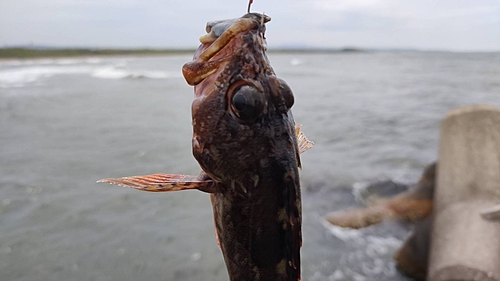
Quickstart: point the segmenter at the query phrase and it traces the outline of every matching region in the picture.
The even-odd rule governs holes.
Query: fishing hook
[[[253,0],[249,0],[248,9],[247,8],[247,13],[250,13],[250,9],[251,5],[253,2]]]

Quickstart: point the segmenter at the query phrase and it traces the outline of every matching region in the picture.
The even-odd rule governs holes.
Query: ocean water
[[[100,178],[157,173],[199,174],[200,169],[191,154],[191,132],[190,107],[194,91],[181,76],[181,66],[190,60],[191,56],[162,56],[158,57],[123,57],[0,61],[0,280],[32,281],[39,280],[228,280],[221,253],[215,242],[212,213],[208,195],[198,191],[152,194],[94,182]],[[362,205],[360,194],[371,184],[380,182],[415,183],[425,166],[436,159],[440,121],[449,110],[459,106],[482,103],[500,107],[500,53],[375,53],[321,54],[269,54],[270,60],[278,76],[288,82],[295,94],[294,117],[315,146],[302,155],[303,221],[302,280],[408,280],[397,271],[391,257],[412,227],[394,222],[387,222],[361,230],[345,230],[326,225],[322,217],[329,212]]]

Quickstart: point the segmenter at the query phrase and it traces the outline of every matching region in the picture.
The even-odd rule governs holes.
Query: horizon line
[[[500,50],[464,50],[421,48],[402,47],[400,48],[389,47],[371,48],[351,46],[333,47],[301,46],[283,45],[268,48],[268,51],[273,52],[438,52],[461,53],[495,53],[500,52]],[[97,51],[131,51],[184,52],[192,52],[196,51],[197,47],[193,48],[189,47],[153,47],[149,46],[133,47],[125,47],[109,46],[105,47],[87,46],[68,46],[44,45],[24,44],[12,45],[14,44],[0,46],[0,49],[21,49],[33,51],[51,51],[74,50]]]

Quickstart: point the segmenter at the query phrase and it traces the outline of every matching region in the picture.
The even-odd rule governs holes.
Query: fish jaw
[[[251,39],[254,49],[261,49],[263,53],[267,50],[267,46],[264,35],[265,29],[265,23],[269,22],[271,18],[263,14],[249,13],[238,19],[233,19],[220,21],[216,21],[207,23],[207,34],[200,38],[201,45],[195,53],[192,61],[185,64],[182,70],[187,83],[194,86],[211,77],[201,88],[214,83],[217,76],[213,74],[224,69],[224,66],[234,55],[239,50],[246,47],[246,43],[243,37],[252,37]],[[197,91],[195,87],[195,94],[200,94],[202,91]]]

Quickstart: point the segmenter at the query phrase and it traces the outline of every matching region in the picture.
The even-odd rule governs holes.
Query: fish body
[[[207,34],[200,38],[201,45],[196,52],[192,61],[183,65],[183,73],[187,83],[194,86],[195,98],[192,104],[193,137],[192,142],[193,154],[203,171],[199,176],[161,174],[100,180],[147,191],[171,191],[189,189],[197,189],[211,194],[216,234],[231,280],[300,280],[301,216],[301,200],[299,175],[300,159],[299,154],[313,146],[295,125],[290,109],[294,102],[293,94],[286,82],[276,77],[266,55],[265,24],[271,19],[263,14],[249,13],[238,19],[211,22],[207,23]]]
[[[232,24],[225,32],[229,31],[231,27],[240,24],[246,26],[237,33],[208,60],[199,60],[203,55],[227,33],[221,34],[215,41],[202,44],[191,63],[186,64],[183,70],[188,82],[204,75],[203,67],[212,68],[211,63],[217,63],[217,70],[195,85],[195,100],[192,106],[193,130],[193,154],[203,170],[209,177],[217,182],[217,191],[211,195],[217,234],[231,280],[300,280],[301,216],[300,189],[298,168],[300,161],[294,121],[289,108],[293,105],[293,95],[287,84],[276,77],[267,58],[264,34],[265,23],[270,18],[259,14],[248,14]]]

